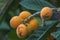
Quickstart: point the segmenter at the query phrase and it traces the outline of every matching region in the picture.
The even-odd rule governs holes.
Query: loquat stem
[[[28,23],[32,18],[33,20],[33,17],[39,15],[40,13],[41,12],[37,12],[33,14],[23,21],[24,24]]]
[[[40,16],[40,12],[37,12],[33,14],[23,21],[24,24],[28,23],[31,19],[33,19],[34,16]],[[46,20],[42,20],[43,27],[44,26],[46,26],[45,21]]]
[[[60,7],[58,8],[50,8],[53,10],[57,10],[59,12],[60,11]]]
[[[46,22],[43,18],[42,21],[42,26],[46,26]]]
[[[24,24],[28,23],[31,19],[33,19],[34,16],[40,16],[40,12],[39,11],[33,14],[23,21]],[[43,26],[46,26],[45,21],[43,18],[42,21]],[[58,8],[50,8],[53,10],[58,10]]]

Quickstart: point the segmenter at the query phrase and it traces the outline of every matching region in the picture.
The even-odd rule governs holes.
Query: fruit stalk
[[[24,24],[28,23],[31,19],[33,19],[34,16],[39,16],[40,12],[37,12],[35,13],[27,18],[27,19],[24,20],[23,23]],[[43,26],[46,26],[45,21],[43,18],[42,21]]]
[[[40,13],[41,12],[38,12],[34,13],[34,14],[30,16],[22,22],[25,24],[27,23],[32,19],[33,19],[34,16],[38,16]]]
[[[41,26],[46,26],[46,22],[43,18],[42,20],[42,24],[44,25]]]

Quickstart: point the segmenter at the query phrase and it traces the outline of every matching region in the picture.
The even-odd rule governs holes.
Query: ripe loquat
[[[31,30],[33,31],[37,29],[39,25],[37,20],[35,19],[33,19],[29,21],[29,25],[31,26]]]
[[[28,18],[31,14],[31,13],[27,11],[24,11],[20,13],[19,16],[20,17],[24,19]]]
[[[27,26],[23,24],[20,24],[17,28],[16,32],[18,37],[20,38],[21,37],[26,37],[27,35]]]
[[[52,9],[48,7],[44,7],[41,11],[41,14],[40,15],[42,19],[48,20],[52,17],[53,13],[52,14]]]
[[[17,28],[18,26],[18,25],[22,23],[23,19],[17,16],[15,16],[11,18],[10,23],[11,27],[13,28]]]

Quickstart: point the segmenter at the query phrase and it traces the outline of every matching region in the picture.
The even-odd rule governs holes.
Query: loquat
[[[18,37],[20,38],[21,37],[26,37],[27,35],[27,26],[23,24],[20,24],[17,28],[16,32]]]
[[[13,28],[17,28],[18,26],[18,25],[22,23],[23,19],[17,16],[15,16],[11,18],[10,23],[11,27]]]
[[[38,21],[35,19],[33,19],[29,21],[29,25],[31,26],[31,30],[33,30],[33,31],[37,29],[39,25]]]
[[[45,7],[41,10],[41,14],[40,15],[42,19],[49,20],[52,16],[53,15],[52,10],[50,7]]]
[[[20,13],[19,16],[20,17],[24,19],[28,18],[31,14],[31,13],[27,11],[24,11]]]

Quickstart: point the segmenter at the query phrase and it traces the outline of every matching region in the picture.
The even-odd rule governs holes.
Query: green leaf
[[[10,28],[8,24],[6,22],[2,21],[2,23],[0,25],[0,30],[8,30],[6,31],[10,30]]]
[[[7,11],[7,10],[13,1],[14,0],[9,0],[11,1],[8,0],[7,1],[3,1],[0,8],[0,22],[3,20]]]
[[[26,8],[27,9],[38,11],[39,11],[44,7],[48,6],[49,7],[55,7],[53,5],[44,0],[22,0],[20,3],[20,5]]]
[[[59,22],[56,26],[56,27],[60,27],[60,23]]]
[[[17,37],[16,32],[16,30],[11,30],[8,34],[8,40],[25,40],[21,38],[21,39]]]
[[[40,17],[35,17],[37,20],[39,24],[40,27],[42,25],[42,21]]]
[[[18,7],[17,9],[13,9],[9,10],[8,14],[12,17],[14,16],[18,16],[21,11]]]
[[[60,31],[57,31],[50,34],[56,39],[59,37],[60,37]]]
[[[40,28],[37,29],[33,34],[29,36],[26,40],[45,40],[46,36],[50,34],[48,33],[51,33],[51,31],[53,28],[57,23],[57,21],[48,21],[46,25],[47,26],[44,26]]]

